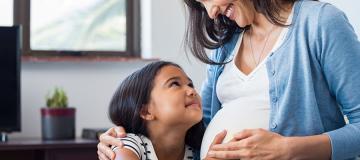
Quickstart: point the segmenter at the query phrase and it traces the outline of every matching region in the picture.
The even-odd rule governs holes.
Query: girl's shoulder
[[[132,134],[134,133],[129,133],[123,138],[117,138],[122,141],[123,145],[123,147],[131,151],[136,154],[136,155],[140,160],[144,159],[144,155],[146,155],[147,148],[146,148],[150,142],[150,140],[146,137],[142,135]],[[118,147],[116,146],[112,146],[112,150],[114,151],[118,149]]]
[[[139,134],[128,133],[125,138],[118,138],[123,142],[124,148],[125,148],[130,150],[137,155],[138,159],[142,160],[153,159],[157,159],[156,155],[155,150],[150,139],[143,135]],[[197,160],[197,152],[191,148],[192,147],[186,145],[185,152],[184,160]],[[116,145],[115,147],[112,147],[113,151],[117,149]]]

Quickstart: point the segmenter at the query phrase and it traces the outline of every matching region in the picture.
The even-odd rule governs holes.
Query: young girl
[[[147,65],[143,68],[133,73],[125,79],[115,93],[111,101],[109,109],[109,114],[112,121],[115,125],[123,126],[129,134],[124,138],[121,139],[125,147],[112,147],[116,154],[116,159],[137,160],[166,160],[183,160],[194,159],[194,155],[197,154],[200,148],[204,127],[202,119],[202,115],[201,100],[195,89],[191,80],[178,65],[170,62],[159,61]]]

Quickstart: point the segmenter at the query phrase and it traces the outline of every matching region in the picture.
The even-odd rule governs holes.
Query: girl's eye
[[[188,86],[192,88],[194,88],[194,87],[193,83],[189,83]]]
[[[174,87],[177,86],[175,87],[180,86],[180,83],[176,81],[174,81],[170,83],[170,87]]]

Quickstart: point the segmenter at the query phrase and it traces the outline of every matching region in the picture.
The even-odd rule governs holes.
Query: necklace
[[[259,64],[263,55],[263,52],[267,44],[269,38],[275,27],[275,25],[273,25],[270,31],[267,33],[265,42],[260,53],[258,60],[256,62],[255,55],[253,49],[251,34],[252,36],[252,30],[251,26],[250,29],[249,29],[250,31],[249,40],[252,56],[253,60],[255,64],[255,66],[256,68]]]

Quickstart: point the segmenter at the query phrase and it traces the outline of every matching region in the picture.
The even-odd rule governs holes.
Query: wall
[[[71,62],[43,62],[39,63],[25,62],[22,65],[21,99],[22,107],[22,132],[10,134],[10,138],[19,137],[41,137],[40,108],[45,106],[45,95],[55,86],[61,86],[67,91],[69,98],[69,105],[76,107],[77,111],[76,116],[76,135],[80,137],[82,128],[101,128],[113,126],[107,116],[107,109],[109,101],[118,84],[129,74],[149,62],[138,61],[136,62],[83,62],[79,63]],[[142,21],[143,41],[142,45],[145,58],[159,58],[174,61],[182,65],[193,79],[195,86],[199,87],[205,75],[203,65],[193,59],[189,55],[191,62],[187,59],[181,46],[185,23],[181,1],[173,0],[141,0],[148,6],[141,6],[144,11],[142,18],[148,18]]]
[[[142,66],[148,62],[84,62],[78,63],[72,62],[40,63],[34,63],[26,62],[22,64],[21,102],[22,104],[22,132],[10,135],[10,138],[15,137],[41,137],[40,114],[40,108],[45,105],[45,97],[49,90],[56,86],[61,86],[67,91],[70,105],[77,108],[76,127],[77,136],[81,136],[81,129],[86,127],[93,128],[100,128],[113,126],[107,118],[107,109],[109,101],[117,85],[129,74],[133,71]],[[193,59],[191,55],[187,58],[181,47],[182,39],[185,27],[184,9],[181,0],[142,0],[146,6],[142,6],[143,10],[143,40],[142,44],[145,57],[155,57],[176,62],[183,66],[186,71],[193,80],[198,89],[205,76],[205,69],[204,65]],[[357,33],[360,33],[360,19],[356,17],[360,12],[355,6],[360,6],[360,2],[353,0],[330,1],[346,12]],[[144,20],[145,16],[148,19]]]
[[[22,92],[21,96],[22,110],[22,132],[14,135],[15,136],[28,137],[41,137],[40,108],[45,106],[45,97],[54,86],[61,86],[67,91],[69,99],[69,105],[75,107],[76,107],[76,131],[78,136],[80,136],[82,128],[86,127],[97,128],[106,127],[111,126],[106,114],[108,103],[116,87],[124,77],[144,64],[140,62],[132,63],[125,63],[121,62],[117,63],[97,62],[86,62],[76,63],[72,62],[40,63],[31,63],[27,62],[22,64],[22,81],[21,85]]]

